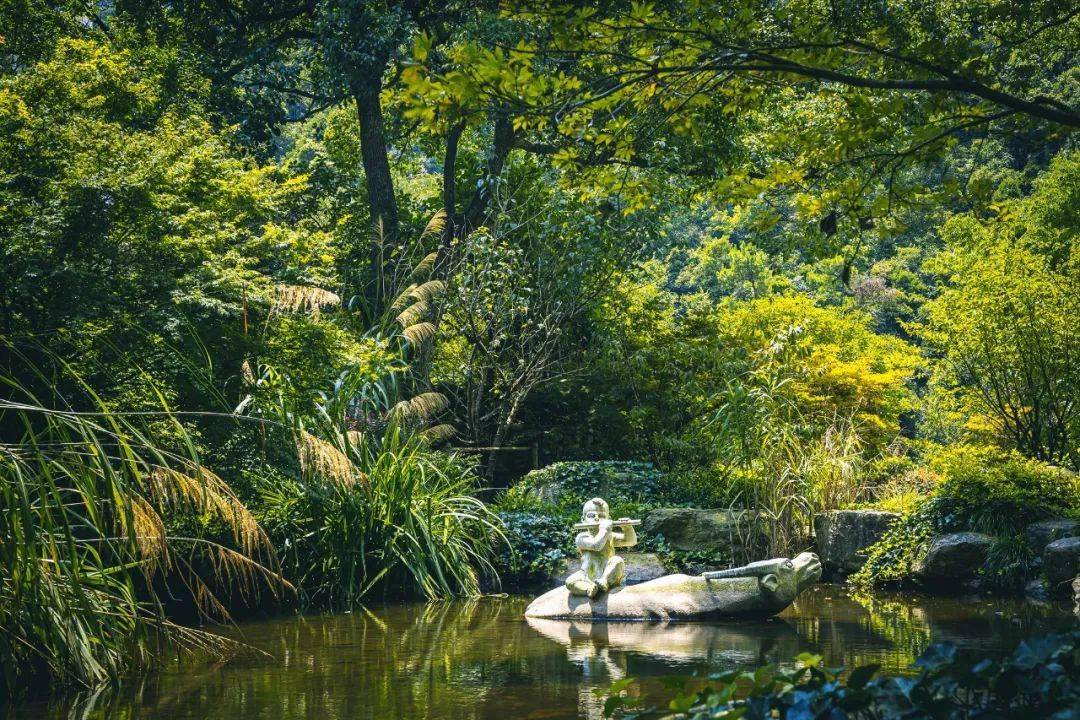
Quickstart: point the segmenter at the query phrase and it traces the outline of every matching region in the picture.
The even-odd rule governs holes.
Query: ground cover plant
[[[959,445],[941,451],[929,460],[928,466],[935,475],[934,484],[924,496],[920,496],[897,523],[887,531],[881,541],[869,548],[867,564],[852,578],[856,583],[871,585],[912,580],[916,568],[934,535],[964,531],[984,532],[997,538],[989,553],[982,575],[993,585],[1004,590],[1018,591],[1034,574],[1035,554],[1023,534],[1027,526],[1039,520],[1080,517],[1080,488],[1074,473],[994,447]]]

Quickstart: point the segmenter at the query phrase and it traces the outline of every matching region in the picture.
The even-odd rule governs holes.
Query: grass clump
[[[204,619],[229,620],[229,613],[219,596],[219,587],[246,595],[266,587],[278,595],[287,586],[278,573],[274,550],[261,526],[224,481],[201,465],[183,426],[168,410],[153,414],[154,426],[169,425],[169,444],[136,420],[146,418],[112,412],[88,391],[89,409],[76,411],[59,400],[46,404],[10,376],[0,376],[5,391],[0,403],[0,645],[2,688],[8,696],[21,694],[33,680],[92,687],[136,669],[154,665],[175,652],[229,653],[236,644],[208,631],[178,625],[164,609],[167,597],[185,597]],[[197,517],[225,531],[225,542],[206,535],[177,534],[177,516]]]

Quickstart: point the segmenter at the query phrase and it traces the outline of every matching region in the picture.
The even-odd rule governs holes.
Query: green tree
[[[7,141],[0,148],[0,331],[27,352],[35,345],[74,362],[81,375],[109,401],[131,409],[159,407],[158,393],[188,410],[229,408],[221,393],[239,375],[244,359],[262,353],[265,363],[287,359],[275,350],[303,338],[310,367],[328,381],[342,364],[363,355],[362,349],[330,325],[328,316],[293,318],[298,306],[329,307],[339,302],[333,269],[337,252],[331,234],[301,219],[310,200],[308,181],[274,166],[258,165],[202,116],[205,108],[188,95],[174,96],[170,89],[180,77],[196,95],[200,82],[171,51],[124,50],[90,40],[69,39],[58,42],[51,57],[0,81],[0,126]]]
[[[935,266],[947,276],[948,286],[924,308],[927,322],[918,329],[925,342],[944,360],[935,367],[943,390],[956,396],[970,413],[969,429],[989,429],[997,439],[1031,457],[1078,467],[1080,460],[1080,336],[1076,320],[1080,311],[1080,275],[1074,262],[1057,271],[1051,269],[1049,259],[1015,242],[1016,222],[1008,220],[985,225],[968,216],[956,216],[943,231],[954,248],[935,260]]]

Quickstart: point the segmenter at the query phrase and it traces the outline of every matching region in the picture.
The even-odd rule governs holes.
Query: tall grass
[[[378,378],[370,368],[354,367],[344,370],[332,387],[313,399],[300,397],[286,375],[264,365],[249,397],[241,405],[288,428],[301,472],[297,480],[277,481],[263,488],[261,502],[265,523],[281,549],[284,572],[295,580],[303,600],[312,605],[352,607],[377,590],[434,597],[478,595],[483,575],[498,581],[491,563],[495,543],[505,541],[498,518],[475,496],[477,478],[460,456],[432,449],[434,445],[452,436],[453,429],[434,420],[449,405],[442,394],[409,387],[416,379],[409,374],[410,356],[423,352],[433,339],[443,283],[431,277],[437,254],[430,253],[409,270],[404,263],[395,263],[395,277],[380,278],[378,296],[396,295],[384,308],[363,306],[362,298],[351,299],[347,307],[361,306],[367,337],[397,358]],[[431,220],[420,239],[440,234],[445,218],[440,213]]]
[[[808,547],[814,515],[868,499],[863,471],[865,460],[859,428],[851,417],[807,418],[786,390],[789,379],[783,370],[766,366],[730,383],[709,426],[725,451],[728,475],[740,490],[733,501],[732,509],[748,510],[747,522],[740,524],[740,546],[744,548],[747,560],[794,555]]]
[[[443,405],[438,397],[428,393],[404,402],[391,403],[392,394],[361,374],[347,374],[311,408],[279,398],[281,419],[290,425],[301,471],[299,480],[275,483],[261,493],[266,525],[282,550],[283,571],[294,580],[307,604],[352,607],[377,589],[434,598],[478,594],[483,575],[493,576],[493,544],[504,539],[497,517],[474,495],[478,479],[462,459],[453,454],[432,450],[431,440],[444,435],[441,426],[426,427],[431,414]]]
[[[266,583],[276,591],[282,587],[274,568],[273,551],[260,526],[225,483],[199,464],[183,427],[166,411],[154,419],[171,424],[170,442],[179,442],[181,451],[169,452],[131,417],[111,412],[87,388],[89,410],[78,412],[56,401],[42,402],[14,377],[0,375],[0,626],[0,666],[5,694],[16,695],[32,680],[50,680],[57,684],[96,685],[136,668],[148,666],[177,651],[205,651],[216,655],[230,651],[235,644],[207,631],[180,626],[167,618],[160,593],[166,581],[182,583],[204,614],[225,620],[227,613],[211,589],[216,582],[253,590]],[[169,513],[190,512],[219,521],[231,531],[232,548],[198,537],[175,537],[166,530]],[[195,571],[207,561],[214,578]]]

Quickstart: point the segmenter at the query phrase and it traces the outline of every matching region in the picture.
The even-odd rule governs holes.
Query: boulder
[[[1046,545],[1042,555],[1044,573],[1051,586],[1051,591],[1057,591],[1060,585],[1070,581],[1080,573],[1080,537],[1070,537],[1056,540]]]
[[[823,513],[815,518],[816,549],[827,574],[834,573],[845,575],[858,571],[866,561],[865,549],[879,541],[892,522],[901,517],[896,513],[874,510],[841,510]]]
[[[707,552],[728,551],[734,546],[739,545],[739,525],[745,513],[740,511],[731,511],[689,508],[658,508],[648,512],[643,519],[642,528],[646,534],[664,537],[669,546],[678,550]]]
[[[935,537],[931,542],[926,555],[916,569],[916,574],[925,582],[933,584],[955,583],[958,590],[961,586],[961,582],[976,577],[985,562],[992,538],[984,534],[972,532],[961,532]]]
[[[1027,598],[1034,601],[1043,602],[1048,600],[1050,595],[1048,584],[1045,579],[1037,578],[1028,582],[1025,586],[1025,594]]]
[[[663,576],[669,572],[657,554],[652,553],[619,553],[624,561],[625,575],[624,584],[628,586],[650,581]],[[559,569],[551,578],[551,585],[562,585],[570,575],[581,568],[581,558],[567,558]]]
[[[1041,553],[1047,544],[1059,539],[1080,536],[1080,522],[1072,519],[1058,518],[1033,523],[1026,528],[1025,534],[1029,547],[1036,553]]]

